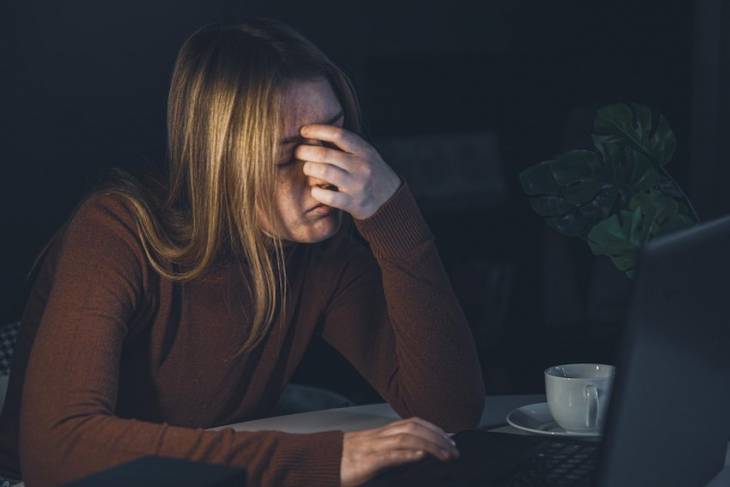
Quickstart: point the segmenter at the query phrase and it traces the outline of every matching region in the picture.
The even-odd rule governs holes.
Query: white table
[[[261,419],[226,425],[209,429],[214,430],[230,427],[238,431],[276,430],[292,433],[310,433],[331,430],[354,431],[380,427],[402,418],[386,403],[371,404],[351,407],[322,410]],[[504,424],[506,415],[514,408],[533,403],[544,401],[544,395],[512,395],[510,396],[495,396],[488,398],[484,413],[480,422],[480,426],[499,426]],[[520,431],[513,428],[507,427],[515,431]]]
[[[379,427],[402,418],[386,403],[377,403],[352,407],[331,409],[267,418],[226,425],[209,429],[214,430],[230,427],[237,431],[249,431],[272,430],[294,433],[310,433],[331,430],[354,431]],[[506,415],[513,409],[525,405],[545,401],[545,397],[541,395],[505,395],[488,397],[479,427],[493,427],[492,431],[508,432],[522,435],[522,431],[504,424]],[[730,487],[730,447],[729,449],[725,468],[705,487]]]

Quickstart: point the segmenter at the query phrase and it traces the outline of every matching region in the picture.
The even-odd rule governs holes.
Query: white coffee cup
[[[554,420],[564,429],[569,432],[592,433],[600,432],[604,421],[614,375],[614,367],[610,365],[583,363],[552,366],[546,369],[544,373],[548,408]]]

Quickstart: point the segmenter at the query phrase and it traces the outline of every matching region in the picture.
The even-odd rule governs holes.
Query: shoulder
[[[118,194],[96,191],[83,198],[71,214],[65,226],[60,243],[61,254],[75,258],[77,262],[82,259],[106,266],[111,265],[121,268],[126,267],[129,272],[140,275],[145,265],[145,255],[139,234],[136,218],[130,202]]]
[[[96,192],[85,196],[70,213],[65,223],[57,232],[47,247],[47,255],[41,255],[42,262],[34,286],[41,286],[46,295],[56,289],[60,296],[65,296],[69,299],[76,293],[82,292],[85,300],[102,297],[109,303],[124,302],[132,309],[140,303],[150,284],[149,280],[153,275],[146,262],[146,256],[137,233],[132,210],[121,196]]]
[[[88,225],[96,227],[101,227],[119,232],[123,232],[132,230],[136,227],[134,214],[131,207],[131,203],[122,196],[115,193],[100,191],[95,191],[85,197],[78,205],[70,220],[71,225],[77,227]]]

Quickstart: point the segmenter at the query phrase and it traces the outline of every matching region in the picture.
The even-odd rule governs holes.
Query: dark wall
[[[669,169],[684,187],[688,182],[693,23],[693,3],[682,0],[601,2],[524,0],[423,2],[248,1],[62,2],[17,0],[9,3],[5,66],[9,66],[9,130],[3,134],[2,218],[5,237],[0,321],[16,320],[22,311],[24,286],[23,278],[35,254],[84,193],[109,166],[135,168],[159,162],[164,150],[164,109],[169,77],[178,47],[194,28],[214,20],[234,21],[246,15],[271,15],[290,23],[315,42],[351,75],[360,94],[369,133],[374,136],[490,131],[497,134],[510,196],[497,206],[454,214],[427,213],[445,262],[476,331],[485,318],[477,304],[466,304],[471,283],[458,268],[464,253],[508,264],[513,271],[506,296],[505,332],[489,343],[479,342],[491,389],[499,392],[538,390],[542,365],[577,358],[576,351],[610,361],[616,334],[583,334],[590,321],[602,320],[596,299],[614,311],[622,307],[626,286],[605,263],[597,263],[585,246],[548,232],[530,209],[517,184],[518,171],[578,144],[590,127],[592,108],[615,101],[638,101],[665,113],[678,137],[678,152]],[[336,379],[324,378],[326,362],[337,359],[319,343],[303,365],[298,380],[325,383],[364,401],[374,396],[349,370]],[[604,321],[615,328],[619,313],[610,313]],[[559,326],[546,320],[546,305]],[[605,290],[602,298],[590,294],[591,289]],[[564,290],[546,295],[545,288]]]
[[[730,194],[727,190],[726,183],[730,178],[730,167],[728,163],[726,137],[730,130],[730,40],[730,33],[727,28],[730,17],[730,4],[721,0],[703,0],[695,3],[693,57],[693,86],[691,104],[691,149],[692,163],[690,167],[690,185],[689,189],[698,212],[703,219],[709,219],[730,213]]]

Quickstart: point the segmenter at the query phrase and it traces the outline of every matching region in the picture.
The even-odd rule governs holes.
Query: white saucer
[[[542,402],[521,407],[514,410],[509,413],[506,418],[507,422],[512,426],[521,430],[533,433],[545,435],[578,437],[596,437],[600,436],[600,432],[578,432],[568,431],[564,429],[555,422],[549,410],[546,402]]]

